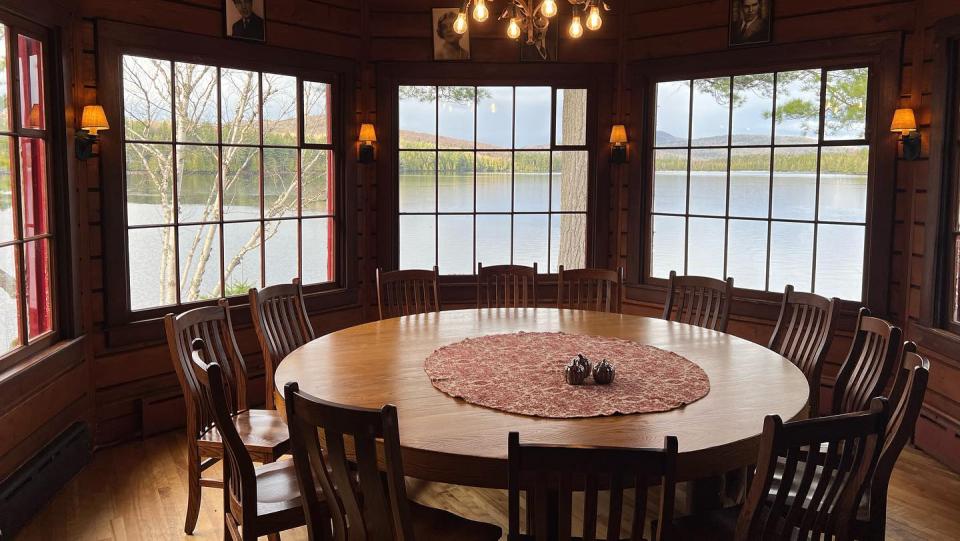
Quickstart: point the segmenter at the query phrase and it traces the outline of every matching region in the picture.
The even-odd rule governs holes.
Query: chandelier
[[[546,36],[551,19],[558,15],[559,9],[556,0],[507,0],[508,5],[497,20],[508,20],[507,35],[512,40],[523,40],[526,44],[536,47],[543,57],[547,58],[547,49],[545,45]],[[568,30],[569,37],[577,39],[584,34],[584,26],[591,31],[599,30],[602,25],[601,7],[604,11],[610,11],[609,6],[601,0],[567,0],[572,6],[573,13]],[[491,14],[487,4],[495,0],[465,0],[453,27],[457,33],[464,34],[468,28],[467,12],[473,3],[473,18],[478,22],[485,22]]]

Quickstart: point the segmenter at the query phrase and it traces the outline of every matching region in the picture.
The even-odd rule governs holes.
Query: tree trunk
[[[576,151],[564,153],[560,167],[561,182],[561,210],[578,210],[585,209],[588,190],[588,171],[589,161],[587,152]],[[574,214],[559,215],[560,222],[559,263],[569,268],[581,268],[585,266],[586,254],[585,246],[586,236],[584,215]],[[564,95],[562,116],[563,138],[564,142],[575,141],[586,132],[587,105],[586,92],[572,91],[563,91]]]

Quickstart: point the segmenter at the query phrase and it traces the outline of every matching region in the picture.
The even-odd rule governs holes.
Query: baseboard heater
[[[11,541],[19,530],[51,499],[57,491],[89,462],[91,457],[91,435],[86,423],[75,423],[35,455],[24,465],[0,484],[0,541]]]

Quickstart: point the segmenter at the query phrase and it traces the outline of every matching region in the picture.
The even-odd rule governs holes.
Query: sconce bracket
[[[626,145],[614,145],[611,150],[611,163],[618,164],[622,164],[627,163],[628,159],[627,153],[627,149]]]
[[[93,147],[98,141],[99,137],[88,133],[82,130],[78,130],[75,135],[75,155],[78,160],[86,160],[93,156]]]
[[[358,158],[359,163],[363,164],[367,164],[375,162],[375,152],[373,144],[363,144],[361,143],[359,147]]]
[[[921,153],[921,136],[919,132],[912,132],[901,136],[901,142],[903,146],[903,156],[904,160],[912,161],[918,159]]]

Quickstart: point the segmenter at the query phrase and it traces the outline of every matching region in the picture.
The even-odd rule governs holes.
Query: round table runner
[[[571,418],[668,411],[693,402],[705,396],[710,390],[709,380],[702,368],[684,357],[658,348],[615,337],[577,335],[562,333],[519,332],[470,338],[437,349],[425,361],[424,369],[437,389],[473,404],[513,413],[547,418]],[[604,358],[614,365],[617,375],[611,385],[597,385],[590,378],[585,385],[568,385],[564,378],[564,367],[581,352],[595,364]]]

